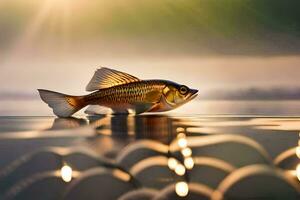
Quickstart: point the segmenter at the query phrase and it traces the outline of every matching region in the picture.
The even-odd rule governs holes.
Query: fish
[[[198,89],[191,89],[185,85],[179,84],[172,81],[155,79],[151,80],[142,80],[127,73],[104,67],[102,67],[96,70],[92,78],[86,87],[86,91],[92,92],[86,95],[76,96],[43,89],[37,89],[42,100],[52,109],[54,114],[59,117],[71,117],[73,114],[87,106],[101,106],[109,108],[113,111],[113,114],[122,114],[131,111],[137,114],[148,112],[163,112],[175,109],[197,97]]]

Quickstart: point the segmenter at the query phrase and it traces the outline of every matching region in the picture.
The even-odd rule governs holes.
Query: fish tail
[[[50,106],[53,110],[53,112],[56,116],[61,117],[69,117],[73,114],[81,109],[86,106],[84,99],[84,96],[73,96],[60,93],[52,91],[42,89],[38,89],[38,91],[42,100]]]

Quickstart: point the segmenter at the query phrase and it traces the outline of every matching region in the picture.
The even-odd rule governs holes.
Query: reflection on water
[[[148,115],[134,116],[120,115],[118,116],[92,116],[85,118],[54,119],[50,118],[10,118],[10,125],[14,124],[14,128],[5,127],[5,131],[0,132],[0,199],[39,199],[45,196],[49,199],[171,199],[210,199],[214,200],[229,199],[300,199],[300,162],[299,151],[300,147],[299,130],[300,118],[278,118],[273,117],[265,118],[217,116],[188,116]],[[0,124],[4,121],[9,119],[0,118]],[[28,123],[18,123],[23,119]]]
[[[188,194],[188,184],[185,182],[178,182],[177,184],[176,182],[175,190],[178,196],[183,197],[187,196]]]
[[[72,175],[73,171],[71,167],[65,164],[61,169],[61,176],[63,180],[63,181],[68,182],[70,182],[72,179]]]
[[[300,181],[300,139],[299,137],[298,143],[298,147],[296,147],[296,154],[299,159],[299,163],[296,168],[296,175],[299,181]],[[299,132],[299,136],[300,138],[300,134]]]

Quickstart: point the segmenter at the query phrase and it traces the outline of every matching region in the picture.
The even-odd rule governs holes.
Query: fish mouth
[[[192,100],[198,96],[197,92],[199,91],[195,89],[190,89],[190,91],[185,100],[180,103],[173,105],[172,104],[173,108],[173,109],[178,107],[182,105],[187,103],[188,102]]]
[[[187,99],[190,101],[191,100],[197,97],[198,96],[197,92],[198,94],[198,90],[196,89],[191,89],[189,95]]]

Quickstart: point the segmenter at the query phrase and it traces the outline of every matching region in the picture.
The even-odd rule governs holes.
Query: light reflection
[[[176,132],[183,132],[185,129],[182,127],[177,127],[176,130]]]
[[[194,161],[192,157],[189,157],[184,159],[184,164],[186,168],[190,170],[191,169],[194,167]]]
[[[182,148],[182,149],[187,147],[187,145],[186,134],[183,132],[181,132],[177,134],[177,142],[179,147]]]
[[[130,181],[130,175],[126,173],[125,172],[118,169],[117,169],[113,171],[113,174],[117,177],[118,177],[123,180],[127,182]]]
[[[68,182],[69,182],[73,179],[72,178],[73,171],[71,167],[67,165],[64,165],[61,169],[60,173],[63,180],[63,181]]]
[[[175,173],[180,176],[183,176],[184,175],[186,171],[185,167],[181,164],[177,164],[175,168]]]
[[[190,141],[191,137],[187,136],[181,132],[177,138],[177,140],[180,139],[187,141],[188,138],[189,140],[188,144],[186,141],[186,147],[178,150],[180,151],[183,157],[177,154],[177,152],[171,151],[168,152],[168,148],[165,144],[161,144],[158,149],[162,148],[164,145],[166,150],[164,151],[164,155],[170,155],[177,156],[178,160],[174,157],[169,157],[167,161],[168,167],[179,176],[183,176],[183,175],[187,174],[189,175],[180,178],[181,181],[183,180],[187,182],[178,182],[175,187],[177,187],[176,192],[179,196],[186,195],[188,191],[192,187],[190,184],[190,188],[187,187],[185,191],[180,184],[184,183],[187,184],[190,180],[189,178],[196,172],[190,172],[194,165],[199,166],[198,158],[195,152],[192,152],[193,145]],[[61,175],[62,179],[66,182],[70,182],[74,177],[75,173],[70,166],[63,166],[61,169]],[[122,180],[130,180],[130,175],[117,169],[114,173],[116,177],[122,177]],[[293,166],[294,178],[297,177],[300,181],[300,163],[297,167]],[[298,156],[300,147],[295,148]],[[295,157],[295,150],[293,154]],[[105,138],[110,138],[108,137],[102,137]],[[193,154],[194,158],[191,157]],[[212,163],[211,161],[207,163]],[[65,154],[67,153],[62,153]],[[164,162],[165,164],[165,159]]]
[[[187,147],[183,149],[182,148],[181,152],[184,157],[190,157],[192,154],[192,150],[188,147]]]
[[[185,182],[177,182],[175,186],[175,190],[177,195],[181,197],[183,197],[187,196],[189,191],[188,184]]]
[[[300,146],[296,147],[296,154],[299,159],[300,159]]]
[[[173,159],[172,157],[168,159],[168,166],[171,170],[175,170],[176,166],[178,165],[178,161],[174,158]]]
[[[178,146],[181,148],[186,148],[187,146],[187,142],[186,138],[179,138],[178,141]]]
[[[177,137],[178,139],[182,138],[186,138],[186,134],[183,132],[179,132],[181,133],[178,133]]]
[[[300,159],[300,138],[298,140],[298,147],[296,147],[296,154],[299,159]],[[296,175],[299,181],[300,181],[300,163],[299,163],[296,168]],[[300,133],[299,132],[299,137],[300,137]]]
[[[296,175],[299,181],[300,181],[300,163],[299,163],[296,168]]]

